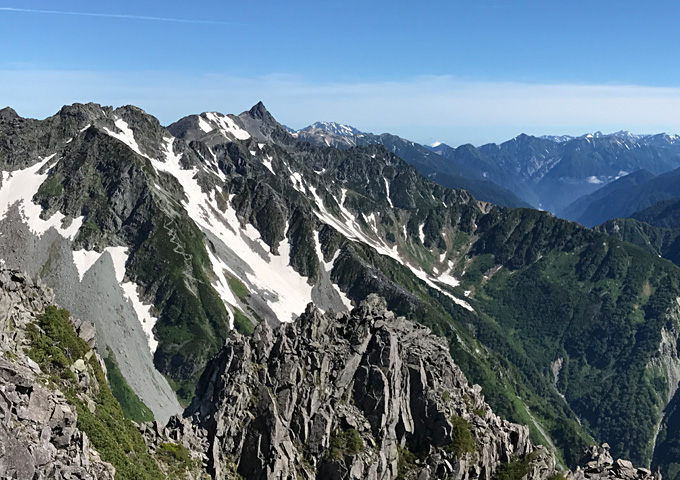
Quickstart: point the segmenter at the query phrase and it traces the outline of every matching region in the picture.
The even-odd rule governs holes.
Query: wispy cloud
[[[195,24],[236,25],[243,25],[245,24],[215,20],[207,20],[180,18],[161,17],[127,14],[104,13],[84,12],[49,10],[31,9],[8,7],[0,7],[0,11],[7,12],[58,15],[77,16],[107,18],[118,19],[164,22]]]
[[[629,85],[544,84],[469,81],[447,76],[421,76],[399,81],[343,83],[318,82],[291,75],[272,75],[248,78],[217,74],[209,75],[189,75],[164,72],[123,73],[119,72],[0,71],[0,106],[10,105],[23,115],[41,118],[53,114],[65,103],[93,101],[109,105],[136,104],[167,124],[187,114],[210,110],[238,114],[262,99],[276,118],[292,127],[301,127],[318,120],[333,120],[353,125],[363,130],[379,133],[387,131],[421,142],[443,141],[452,144],[503,141],[523,132],[531,134],[580,134],[598,130],[609,132],[623,129],[641,133],[661,132],[680,133],[680,89]]]

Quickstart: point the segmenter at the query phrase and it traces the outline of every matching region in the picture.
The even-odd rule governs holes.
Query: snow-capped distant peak
[[[441,144],[442,146],[442,142],[437,141],[430,144],[430,145],[431,148],[435,148],[440,146]]]
[[[341,124],[334,122],[315,122],[315,123],[301,130],[317,129],[326,131],[339,136],[346,136],[344,137],[355,136],[361,134],[362,132],[355,128],[351,126]]]
[[[553,135],[544,135],[540,137],[538,137],[545,140],[549,140],[558,143],[564,143],[574,139],[575,137],[568,135],[559,135],[561,136]]]
[[[636,142],[648,136],[646,135],[637,135],[625,130],[621,130],[613,133],[603,133],[600,131],[593,133],[588,133],[581,136],[580,138],[590,139],[613,138],[611,137],[621,140],[628,140]]]

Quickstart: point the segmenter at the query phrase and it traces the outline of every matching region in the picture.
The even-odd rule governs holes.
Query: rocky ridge
[[[581,465],[567,476],[568,480],[588,480],[641,479],[648,479],[661,480],[661,475],[657,473],[652,474],[651,470],[644,468],[637,468],[629,461],[620,459],[614,460],[610,453],[610,447],[606,442],[600,446],[591,446],[585,451],[581,461]]]
[[[87,435],[76,427],[78,415],[75,408],[67,400],[63,392],[46,382],[39,365],[23,352],[28,343],[27,327],[35,323],[36,315],[43,313],[46,306],[52,303],[53,295],[51,291],[17,271],[2,270],[0,274],[0,359],[0,478],[36,479],[59,478],[82,478],[113,479],[115,471],[111,464],[102,461],[98,453],[91,446]],[[92,381],[82,358],[71,370],[88,392],[98,388]],[[79,322],[78,329],[80,336],[93,344],[94,328],[87,322]],[[89,351],[90,358],[95,352]]]
[[[198,385],[196,397],[184,414],[207,433],[198,435],[181,419],[172,419],[178,429],[189,432],[188,447],[206,442],[209,470],[218,479],[246,478],[251,479],[325,478],[340,479],[419,479],[441,478],[489,480],[495,478],[557,479],[555,456],[544,447],[531,445],[528,428],[501,419],[489,409],[478,385],[471,386],[450,356],[447,344],[427,329],[391,313],[382,298],[372,295],[349,313],[323,313],[310,303],[298,320],[274,330],[266,323],[260,324],[250,338],[235,334],[209,364]],[[574,480],[589,478],[653,478],[648,470],[629,470],[627,462],[613,464],[603,455],[568,477]],[[177,433],[165,433],[166,438],[181,438]]]

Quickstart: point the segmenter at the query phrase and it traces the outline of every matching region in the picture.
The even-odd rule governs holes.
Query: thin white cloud
[[[125,14],[101,13],[65,11],[49,10],[31,9],[8,7],[0,7],[0,11],[9,12],[25,13],[74,16],[96,17],[118,19],[150,21],[197,24],[237,25],[241,24],[229,22],[212,20],[205,20],[178,18],[162,17]]]
[[[23,115],[41,118],[53,114],[65,103],[93,101],[110,105],[136,104],[167,124],[187,114],[210,110],[239,113],[261,99],[276,118],[292,127],[301,127],[318,120],[333,120],[377,133],[388,131],[422,143],[441,141],[455,145],[468,142],[476,144],[509,139],[522,132],[532,134],[579,134],[600,130],[606,132],[629,130],[637,133],[680,132],[680,88],[653,87],[628,85],[534,84],[524,83],[467,81],[448,76],[424,76],[389,82],[328,83],[311,81],[293,75],[272,75],[250,78],[216,74],[204,75],[171,74],[167,72],[109,73],[54,71],[0,71],[0,104],[10,105]]]

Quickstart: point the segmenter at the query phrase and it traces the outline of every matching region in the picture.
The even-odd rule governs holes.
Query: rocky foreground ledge
[[[102,441],[123,425],[118,405],[104,403],[102,398],[112,398],[104,382],[105,371],[92,347],[95,333],[90,323],[66,318],[58,332],[40,321],[52,306],[52,291],[19,272],[0,269],[0,479],[84,479],[155,478],[204,479],[207,471],[215,479],[381,479],[577,480],[594,479],[660,480],[660,476],[621,460],[613,460],[606,445],[590,448],[576,472],[557,473],[553,454],[543,447],[530,444],[528,428],[499,419],[485,403],[479,386],[470,386],[450,357],[446,343],[423,327],[389,313],[383,300],[373,295],[348,314],[325,314],[310,304],[299,320],[273,329],[263,322],[249,338],[235,333],[208,366],[199,383],[197,395],[183,417],[172,417],[166,426],[148,422],[123,437],[137,446],[118,452],[120,445]],[[51,346],[38,341],[46,334],[70,343],[61,360],[35,355]],[[97,433],[91,440],[86,431]]]
[[[51,290],[18,271],[0,270],[0,479],[59,479],[63,478],[86,479],[92,478],[113,480],[115,471],[111,464],[102,461],[98,452],[91,448],[88,436],[77,428],[78,415],[75,407],[57,386],[58,378],[50,378],[27,353],[31,345],[29,329],[36,326],[36,317],[52,304],[54,298]],[[98,388],[84,361],[92,359],[94,352],[90,349],[85,359],[81,359],[67,370],[74,380],[82,384],[82,397],[88,404]],[[72,327],[90,347],[94,345],[94,328],[87,322],[77,321]]]

